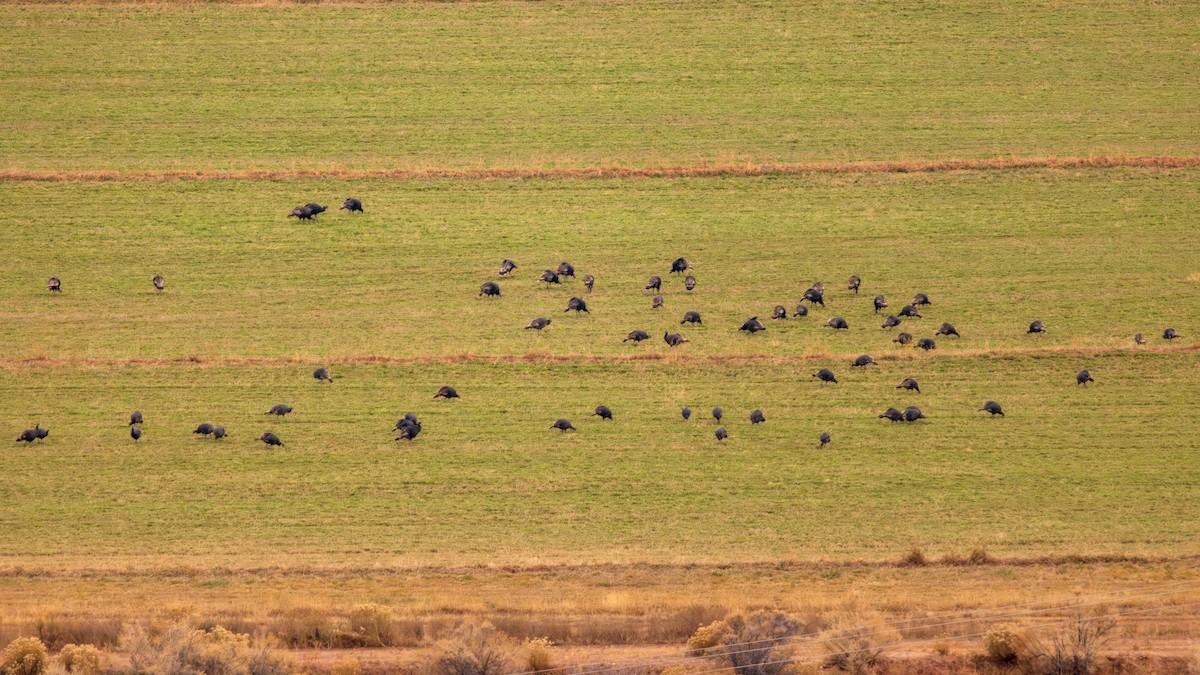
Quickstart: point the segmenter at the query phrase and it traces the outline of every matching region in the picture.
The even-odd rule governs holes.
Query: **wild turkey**
[[[995,401],[989,400],[984,403],[982,408],[978,410],[988,412],[993,416],[997,415],[1004,416],[1003,408]]]
[[[678,333],[670,333],[664,332],[664,340],[671,348],[688,342],[688,340]]]
[[[832,371],[828,369],[822,369],[812,374],[812,376],[818,378],[824,383],[837,383],[836,377]]]
[[[840,317],[833,317],[828,320],[825,325],[826,327],[830,327],[836,330],[843,330],[848,329],[848,324],[844,318]]]
[[[753,334],[757,332],[766,330],[764,325],[760,322],[756,316],[748,318],[739,329],[741,331],[745,331]]]
[[[961,337],[955,327],[951,323],[942,322],[935,333],[935,335],[941,335]]]
[[[284,445],[278,436],[270,432],[265,432],[257,439],[263,442],[268,446],[282,446]]]

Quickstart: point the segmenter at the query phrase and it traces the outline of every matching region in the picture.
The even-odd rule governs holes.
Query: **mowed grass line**
[[[346,365],[333,385],[319,383],[302,367],[27,368],[7,374],[0,427],[14,430],[41,420],[53,430],[46,442],[7,449],[0,458],[4,515],[0,522],[0,560],[9,568],[205,567],[418,565],[809,560],[895,560],[913,544],[938,552],[960,552],[980,542],[999,555],[1123,554],[1169,556],[1196,554],[1200,441],[1189,430],[1200,388],[1200,360],[1194,354],[1144,354],[1100,357],[947,358],[852,372],[840,363],[841,385],[820,385],[806,371],[761,364],[686,366],[664,363]],[[414,444],[396,443],[388,429],[408,410],[419,413],[426,429]],[[883,407],[920,404],[930,419],[910,426],[876,419]],[[201,420],[225,425],[233,435],[220,444],[189,433]],[[124,422],[135,407],[147,413],[141,444],[130,441]],[[717,444],[709,408],[724,406],[731,440]],[[265,429],[279,433],[287,447],[268,451],[253,439]],[[994,419],[976,410],[986,398],[1001,401],[1009,415]],[[430,397],[445,382],[458,387],[464,399],[448,402]],[[901,393],[892,387],[905,375],[919,378],[923,393]],[[277,401],[297,408],[285,421],[261,414]],[[559,416],[573,420],[580,431],[563,434],[548,427]],[[1078,388],[1073,373],[1091,367],[1098,384]],[[612,423],[588,416],[600,402],[616,411]],[[753,428],[745,417],[760,406],[769,422]],[[818,451],[817,434],[829,430],[833,446]],[[677,414],[685,403],[697,412],[687,424]]]
[[[935,303],[899,329],[927,338],[943,320],[956,324],[963,338],[940,339],[934,356],[955,351],[1127,348],[1139,331],[1159,346],[1163,327],[1177,327],[1188,346],[1200,335],[1200,253],[1195,245],[1196,170],[1111,169],[968,172],[940,175],[865,174],[663,180],[309,181],[70,183],[15,182],[0,193],[0,247],[14,253],[0,269],[0,353],[6,359],[181,359],[293,358],[311,361],[387,357],[679,354],[700,357],[903,353],[870,304],[875,294],[885,294],[894,313],[921,291]],[[804,318],[768,321],[776,303],[794,311],[804,288],[818,279],[828,283],[827,304]],[[578,279],[550,288],[536,280],[541,271],[566,260],[598,280],[588,295]],[[290,207],[315,199],[334,207],[313,224],[284,218]],[[699,285],[690,295],[668,265],[679,255],[693,261]],[[664,277],[665,308],[653,311],[645,280],[653,274]],[[353,216],[335,209],[348,194],[363,198],[367,213]],[[665,330],[679,330],[692,342],[672,352],[660,339]],[[751,336],[736,330],[752,314],[768,323],[767,332]],[[573,294],[587,298],[592,314],[562,313]],[[631,329],[646,329],[654,339],[638,347],[621,341]],[[480,299],[479,284],[498,280],[504,297]],[[506,256],[521,265],[513,277],[498,278],[497,267]],[[847,318],[851,330],[835,332],[821,325],[833,315]],[[541,334],[523,328],[538,315],[555,321]],[[686,310],[700,311],[704,326],[679,326]],[[157,273],[167,277],[167,292],[156,295],[149,281]],[[844,289],[851,273],[864,279],[858,296]],[[1034,319],[1047,323],[1046,335],[1025,334]],[[46,292],[45,279],[61,277],[63,293]]]
[[[556,2],[271,6],[193,4],[43,5],[7,3],[0,7],[7,37],[0,49],[0,169],[21,171],[345,168],[442,168],[655,166],[714,161],[793,162],[819,160],[978,158],[1101,154],[1192,155],[1200,152],[1196,106],[1200,58],[1193,46],[1200,10],[1191,3],[928,3],[924,4]]]

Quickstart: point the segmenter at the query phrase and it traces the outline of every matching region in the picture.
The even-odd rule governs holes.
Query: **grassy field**
[[[0,4],[0,251],[0,428],[11,437],[40,421],[50,438],[0,451],[0,642],[29,631],[114,647],[123,622],[223,624],[304,646],[312,617],[348,628],[347,607],[364,600],[394,607],[408,644],[429,648],[465,615],[487,616],[518,637],[552,636],[570,646],[671,644],[725,611],[771,607],[806,615],[825,628],[1198,578],[1200,436],[1193,431],[1200,392],[1200,169],[1125,165],[920,171],[844,170],[663,178],[632,177],[623,168],[897,160],[1174,156],[1183,166],[1200,154],[1199,6],[1180,3],[502,3]],[[922,338],[948,320],[962,333],[929,352],[895,346],[870,300],[885,294],[894,314],[919,291],[934,303],[900,328]],[[1165,638],[1179,661],[1200,619],[1183,604],[1167,617],[1125,623],[1122,646]],[[827,306],[784,322],[766,319],[817,280],[828,283]],[[614,177],[497,178],[486,170],[597,169]],[[546,287],[537,275],[565,260],[597,282]],[[410,410],[425,423],[416,443],[395,443],[391,425]],[[884,408],[919,404],[929,419],[908,426],[877,419]],[[333,208],[312,224],[284,217],[290,208],[314,200]],[[667,270],[679,255],[694,263],[695,292]],[[232,435],[219,443],[190,433],[201,421],[225,425]],[[125,423],[132,409],[145,411],[144,437],[135,445]],[[715,442],[711,406],[724,406],[729,441]],[[663,276],[665,308],[652,310],[648,276]],[[441,178],[380,177],[391,169],[430,170]],[[769,324],[758,336],[736,330],[753,314]],[[348,195],[364,200],[366,214],[335,211]],[[253,439],[270,429],[287,444],[270,451]],[[574,295],[586,297],[591,314],[562,312]],[[284,421],[262,414],[276,402],[296,407]],[[380,655],[382,673],[419,656]],[[671,350],[660,336],[679,329],[691,342]],[[482,282],[499,281],[502,298],[477,298]],[[841,383],[823,386],[809,375],[829,366]],[[433,400],[442,384],[458,387],[462,400]],[[542,334],[522,328],[538,315],[555,320]],[[977,411],[990,398],[1005,406],[1003,419]],[[654,338],[641,346],[620,341],[635,328]],[[919,395],[893,388],[910,375],[922,383]],[[330,386],[310,377],[320,365],[340,378]],[[679,326],[686,310],[700,311],[704,326]],[[588,415],[599,403],[615,410],[611,423]],[[579,427],[566,435],[548,428],[560,416]],[[504,257],[521,265],[512,277],[496,276]],[[916,546],[931,564],[900,565]],[[850,321],[847,332],[821,327],[835,315]],[[864,279],[859,296],[844,288],[851,273]],[[745,418],[758,407],[769,421],[755,428]],[[1035,318],[1049,326],[1046,335],[1025,334]],[[1157,596],[1117,606],[1155,608]],[[879,366],[849,367],[864,352]],[[1085,367],[1097,383],[1074,384]]]
[[[964,338],[939,340],[939,351],[1128,347],[1137,331],[1156,339],[1171,324],[1188,337],[1200,304],[1200,251],[1193,245],[1199,171],[1114,169],[901,175],[794,176],[747,179],[504,181],[232,181],[96,183],[10,182],[0,196],[0,248],[28,253],[11,257],[0,272],[0,351],[7,358],[93,359],[286,357],[320,360],[386,356],[667,354],[662,331],[677,328],[693,342],[673,352],[696,356],[894,353],[870,299],[884,293],[895,313],[918,292],[928,293],[935,304],[900,328],[924,338],[942,321],[954,322]],[[818,278],[829,283],[829,305],[752,337],[736,330],[747,316],[769,317],[776,303],[793,310],[806,287]],[[314,200],[337,205],[351,193],[365,199],[367,214],[326,213],[313,225],[283,217],[292,206]],[[549,289],[536,276],[565,259],[598,280],[590,295],[577,279]],[[689,295],[668,266],[681,254],[695,263],[698,288]],[[665,308],[653,311],[645,280],[654,273],[664,277]],[[586,295],[592,315],[562,314],[571,295]],[[635,327],[656,338],[638,348],[620,341]],[[503,298],[478,299],[480,283],[499,280]],[[496,276],[500,260],[511,257],[521,266],[511,279]],[[523,329],[537,315],[556,320],[542,335]],[[832,316],[844,316],[852,328],[837,333],[821,325]],[[701,312],[704,327],[678,326],[687,309]],[[149,283],[155,273],[167,277],[169,291],[158,297]],[[47,294],[44,280],[53,275],[63,279],[62,295]],[[1050,332],[1032,337],[1024,332],[1034,319],[1045,320]],[[851,273],[865,280],[859,296],[844,290]]]
[[[934,552],[963,554],[979,543],[1002,555],[1118,554],[1167,556],[1198,553],[1197,436],[1187,432],[1200,388],[1200,363],[1194,352],[982,358],[943,357],[885,363],[878,369],[849,373],[848,358],[723,363],[718,361],[517,363],[442,362],[399,365],[346,365],[335,370],[345,378],[327,386],[311,379],[311,366],[24,367],[6,374],[2,425],[15,430],[40,419],[53,430],[47,442],[5,451],[0,555],[7,566],[47,568],[295,565],[413,565],[806,560],[897,560],[913,544]],[[426,429],[412,446],[392,441],[394,420],[409,410],[421,414]],[[912,426],[876,418],[885,407],[920,405],[930,418]],[[225,425],[233,435],[219,444],[188,433],[203,420]],[[145,438],[135,446],[123,424],[130,409],[146,410]],[[708,408],[723,405],[731,439],[718,446]],[[822,386],[808,372],[825,364],[841,372],[841,384]],[[286,449],[267,452],[254,439],[266,429],[280,434]],[[1002,401],[1009,415],[994,419],[976,410],[987,398]],[[903,395],[892,388],[903,376],[917,376],[923,392]],[[441,383],[457,385],[463,400],[431,400]],[[1085,389],[1074,385],[1074,372],[1088,366],[1100,382]],[[277,401],[297,408],[285,421],[262,415]],[[574,420],[579,432],[562,434],[547,427],[559,416]],[[588,417],[601,402],[615,411],[612,423]],[[828,429],[836,439],[830,449],[816,450],[816,435]],[[769,422],[752,428],[745,416],[761,406]],[[699,414],[688,424],[677,413],[687,403]]]
[[[653,165],[704,161],[985,157],[1001,155],[1196,154],[1200,151],[1196,35],[1200,27],[1200,8],[1191,3],[929,3],[896,5],[851,3],[498,3],[259,7],[188,4],[0,6],[6,32],[0,58],[0,170],[319,168]]]

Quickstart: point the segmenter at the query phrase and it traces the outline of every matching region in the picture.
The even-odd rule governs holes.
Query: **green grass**
[[[6,385],[0,396],[0,427],[16,432],[40,420],[53,429],[49,441],[0,455],[3,559],[12,565],[321,564],[839,559],[897,559],[911,545],[959,553],[982,541],[1000,554],[1196,552],[1198,437],[1189,431],[1200,386],[1196,336],[1195,170],[1084,170],[686,180],[10,183],[0,206],[0,246],[18,252],[0,271],[0,341]],[[920,289],[934,298],[917,336],[950,319],[964,333],[930,354],[894,347],[869,306],[876,291],[897,302]],[[735,330],[745,316],[796,303],[801,289],[817,277],[830,281],[830,306],[752,337]],[[582,288],[541,289],[534,276],[563,258],[598,277],[593,316],[564,316],[565,299]],[[642,283],[681,253],[695,262],[700,285],[690,298],[672,278],[665,311],[653,312]],[[660,333],[691,307],[705,315],[705,327],[683,329],[693,342],[672,352],[658,340],[635,348],[619,341],[634,326]],[[367,215],[327,214],[314,224],[284,220],[287,206],[316,198],[332,202],[351,191],[367,200]],[[477,299],[477,288],[508,255],[523,265],[498,300]],[[391,424],[407,410],[421,413],[427,429],[412,447],[392,442]],[[919,401],[931,420],[906,427],[876,419],[885,407]],[[202,420],[225,424],[234,436],[218,446],[189,433]],[[123,421],[135,407],[148,413],[142,445],[130,442]],[[724,405],[732,440],[718,447],[707,409]],[[252,439],[269,428],[283,436],[286,450],[268,452]],[[852,372],[848,361],[862,351],[881,358],[881,368]],[[892,388],[905,375],[919,378],[925,393],[906,397]],[[976,410],[987,398],[1002,402],[1010,416],[993,420]],[[310,378],[317,362],[345,377],[326,387]],[[586,416],[600,402],[613,407],[619,419],[603,425]],[[853,329],[838,335],[819,324],[835,313],[849,318]],[[809,373],[832,366],[844,383],[821,387]],[[559,415],[575,420],[581,431],[563,436],[547,427]],[[557,320],[543,335],[521,329],[537,314]],[[298,408],[282,422],[261,413],[278,401]],[[854,298],[841,284],[851,272],[864,277],[864,294]],[[1169,351],[1158,334],[1169,323],[1186,336]],[[441,383],[459,387],[462,401],[432,401]],[[364,364],[369,355],[423,358],[415,363]],[[1073,374],[1087,366],[1100,382],[1077,388]],[[155,295],[148,280],[157,271],[168,277],[168,292]],[[50,273],[64,278],[61,296],[41,286]],[[1034,317],[1048,322],[1046,336],[1023,333]],[[757,406],[769,423],[753,429],[744,419]],[[815,450],[822,430],[835,434],[832,449]],[[1153,345],[1135,350],[1130,335],[1144,331]],[[700,418],[685,425],[677,416],[684,403]],[[664,355],[662,361],[613,358],[636,353]],[[510,364],[462,356],[520,357]],[[131,358],[186,360],[138,365]]]
[[[1198,553],[1200,438],[1192,431],[1200,385],[1200,254],[1195,229],[1200,171],[1121,168],[603,180],[6,180],[0,194],[0,427],[11,437],[39,420],[53,429],[46,442],[0,452],[0,568],[338,566],[625,561],[896,560],[914,544],[936,556],[985,544],[1000,555],[1123,553],[1171,556]],[[0,171],[480,168],[1058,155],[1199,154],[1197,5],[1128,3],[771,4],[582,2],[246,6],[218,4],[0,5]],[[918,291],[933,297],[925,317],[901,327],[922,338],[948,320],[963,333],[929,354],[894,347],[869,301],[881,292],[896,311]],[[813,280],[829,283],[828,306],[750,337],[736,330],[744,318],[796,303]],[[327,213],[315,224],[285,219],[288,209],[313,199],[336,206],[350,194],[364,199],[367,214]],[[535,277],[566,259],[598,279],[591,295],[576,281],[548,290]],[[426,430],[411,446],[392,442],[391,424],[407,410],[421,414]],[[875,416],[918,399],[931,419],[915,425],[891,425]],[[496,300],[476,298],[506,256],[521,265]],[[679,255],[694,261],[699,287],[688,295],[667,267]],[[234,435],[219,445],[189,433],[202,420],[225,424]],[[644,285],[651,273],[664,276],[666,309],[653,311]],[[147,412],[144,441],[134,446],[123,423],[135,407]],[[731,441],[717,445],[707,409],[725,406]],[[903,396],[892,387],[905,375],[919,378],[925,393]],[[1010,415],[992,420],[976,410],[987,398],[1002,402]],[[272,428],[287,448],[268,452],[252,439]],[[585,295],[592,315],[563,314],[569,296]],[[832,366],[844,383],[821,387],[809,373]],[[680,329],[692,342],[670,351],[658,336]],[[881,367],[852,373],[850,359],[871,352]],[[343,378],[323,387],[309,373],[326,364]],[[440,384],[457,385],[463,401],[432,401]],[[287,421],[261,414],[277,401],[298,409]],[[619,341],[637,327],[656,338],[638,347]],[[600,402],[618,413],[610,424],[586,416]],[[565,436],[547,428],[562,415],[581,428]],[[537,315],[555,319],[542,335],[522,328]],[[706,325],[679,328],[681,314],[694,308]],[[1086,366],[1099,382],[1077,388],[1073,373]],[[852,328],[836,334],[820,324],[842,315]],[[770,421],[754,429],[744,419],[758,406]],[[844,290],[851,273],[865,280],[860,297]],[[1169,325],[1185,336],[1170,347],[1158,336]],[[1024,334],[1035,318],[1049,325],[1047,335]],[[63,294],[44,290],[50,275],[63,279]],[[698,411],[691,424],[677,418],[683,403]],[[835,435],[831,449],[815,449],[823,430]],[[167,293],[150,289],[153,274],[167,277]]]
[[[98,368],[31,367],[7,374],[1,427],[12,428],[41,419],[53,429],[45,443],[7,449],[3,456],[5,518],[0,525],[0,558],[5,564],[41,567],[433,564],[628,561],[676,562],[799,559],[898,559],[911,545],[960,554],[981,542],[998,554],[1123,553],[1169,555],[1196,553],[1200,438],[1188,431],[1200,387],[1200,361],[1190,355],[1144,353],[1098,357],[942,358],[855,372],[843,368],[841,385],[821,385],[793,364],[674,364],[623,362],[500,365],[472,363],[343,366],[334,385],[316,383],[305,366],[227,368],[191,366]],[[406,410],[420,413],[425,430],[412,445],[392,442],[391,425]],[[919,404],[930,418],[910,426],[875,418],[884,406]],[[233,435],[220,444],[189,433],[201,420],[226,425]],[[134,446],[123,423],[134,407],[146,411],[145,437]],[[708,408],[723,404],[731,439],[719,446]],[[268,428],[281,435],[287,447],[269,452],[253,439]],[[464,397],[456,402],[431,399],[441,383],[455,383]],[[994,419],[976,410],[989,397],[1003,402],[1009,415]],[[892,387],[907,374],[920,378],[923,393],[901,394]],[[285,421],[261,414],[281,400],[297,408]],[[1077,388],[1072,375],[1082,366],[1091,367],[1099,383]],[[547,427],[559,415],[572,419],[580,430],[563,434]],[[587,416],[601,402],[616,411],[612,423]],[[755,406],[764,409],[769,422],[753,428],[745,418]],[[817,434],[831,430],[834,444],[818,451]],[[686,424],[677,413],[687,403],[698,413]]]
[[[1200,29],[1200,7],[1190,3],[748,3],[700,2],[678,3],[426,3],[366,6],[79,5],[2,5],[5,34],[0,57],[0,168],[18,170],[320,168],[648,165],[717,160],[781,161],[1054,155],[1200,153],[1199,60],[1193,37]]]
[[[939,340],[940,350],[1126,347],[1138,331],[1156,339],[1169,324],[1194,340],[1200,254],[1193,245],[1199,171],[1084,170],[916,175],[660,180],[157,182],[106,184],[8,183],[0,198],[0,248],[15,252],[0,270],[0,352],[7,358],[163,358],[290,357],[324,359],[387,356],[680,353],[696,356],[891,353],[893,331],[882,331],[870,299],[882,292],[896,312],[920,290],[933,298],[925,317],[900,327],[922,338],[950,320],[964,337]],[[769,323],[767,332],[751,337],[736,330],[747,316],[769,317],[776,303],[793,309],[807,285],[819,279],[829,282],[828,305],[805,318]],[[586,294],[578,280],[549,290],[536,276],[566,259],[597,278],[589,315],[563,314],[569,296]],[[283,217],[291,206],[314,199],[336,205],[348,193],[365,199],[366,215],[330,212],[311,225]],[[668,266],[680,254],[695,262],[698,287],[690,296]],[[664,276],[666,307],[656,311],[644,286],[650,274]],[[693,342],[672,353],[660,339],[664,329],[678,329]],[[502,299],[478,299],[478,285],[495,278],[503,289]],[[647,329],[656,339],[638,347],[620,342],[634,328]],[[498,263],[509,256],[522,265],[513,278],[497,278]],[[702,312],[704,327],[682,327],[677,323],[687,309]],[[522,328],[537,315],[555,319],[543,335]],[[821,326],[830,316],[844,316],[852,328],[837,333]],[[844,281],[853,273],[864,279],[861,295],[847,293]],[[1030,337],[1024,331],[1035,318],[1047,322],[1049,333]],[[149,283],[154,273],[166,276],[169,290],[159,297]],[[61,296],[44,290],[51,274],[64,280]]]

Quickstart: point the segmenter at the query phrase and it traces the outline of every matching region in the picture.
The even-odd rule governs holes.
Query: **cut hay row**
[[[831,173],[933,173],[1035,169],[1124,168],[1178,169],[1200,167],[1200,156],[1089,156],[1085,157],[1002,157],[987,159],[897,160],[882,161],[836,162],[706,164],[647,167],[536,168],[508,167],[463,169],[434,167],[355,170],[335,168],[278,170],[274,169],[230,171],[177,170],[161,171],[33,171],[10,170],[0,171],[0,181],[87,182],[344,179],[430,180],[436,179],[479,180],[645,178],[742,177]]]
[[[640,352],[621,355],[536,353],[492,355],[466,353],[407,357],[380,355],[313,357],[243,357],[210,358],[194,357],[162,358],[54,358],[48,357],[0,358],[0,370],[18,370],[31,366],[63,367],[90,370],[136,367],[191,367],[195,368],[256,367],[278,367],[294,365],[441,364],[466,363],[496,364],[513,363],[609,363],[655,361],[683,364],[730,363],[795,364],[834,360],[852,361],[858,354],[821,352],[788,355],[750,354],[697,356],[669,352]],[[1105,346],[1083,347],[1064,346],[1017,348],[975,349],[920,353],[910,350],[894,353],[881,353],[874,358],[879,361],[923,361],[932,359],[1033,358],[1044,356],[1113,356],[1137,353],[1184,354],[1200,351],[1200,345],[1177,345],[1154,347],[1132,345],[1128,347]]]

